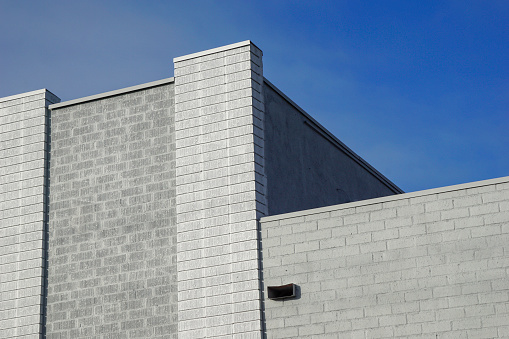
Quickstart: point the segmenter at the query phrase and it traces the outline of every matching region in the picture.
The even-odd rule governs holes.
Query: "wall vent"
[[[274,300],[278,300],[283,299],[292,298],[296,296],[296,285],[292,283],[290,284],[279,286],[268,286],[267,288],[268,294],[268,298]]]

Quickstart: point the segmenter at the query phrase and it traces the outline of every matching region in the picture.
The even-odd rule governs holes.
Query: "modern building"
[[[45,89],[0,99],[0,338],[407,338],[480,338],[509,337],[509,177],[406,194],[336,138],[263,76],[262,51],[250,40],[173,59],[176,77],[64,102]]]

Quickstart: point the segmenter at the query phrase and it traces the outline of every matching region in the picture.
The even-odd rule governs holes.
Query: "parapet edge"
[[[174,77],[170,77],[172,78],[168,78],[151,82],[116,90],[102,93],[77,99],[66,101],[59,103],[48,106],[51,110],[82,103],[114,96],[144,89],[158,86],[174,82]]]
[[[270,216],[262,217],[259,222],[267,222],[311,215],[345,209],[393,201],[418,197],[467,189],[500,184],[509,183],[509,176],[472,182],[436,188],[425,190],[393,195],[370,199],[363,200],[336,205],[332,205],[318,208],[299,211]]]
[[[17,94],[5,97],[0,98],[0,102],[4,102],[14,100],[25,97],[34,95],[41,94],[49,93],[57,99],[59,99],[57,96],[50,91],[44,88],[42,89],[36,90],[28,92]]]
[[[250,40],[247,40],[240,42],[223,46],[207,50],[194,53],[174,58],[173,61],[174,63],[203,56],[220,52],[245,46],[252,45],[256,46],[259,50],[259,48]]]

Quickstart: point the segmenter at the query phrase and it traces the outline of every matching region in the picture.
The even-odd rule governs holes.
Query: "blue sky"
[[[54,1],[0,0],[0,98],[46,87],[64,101],[173,76],[173,57],[250,39],[264,51],[264,75],[346,144],[404,190],[413,191],[509,175],[509,0],[457,1],[152,1]]]

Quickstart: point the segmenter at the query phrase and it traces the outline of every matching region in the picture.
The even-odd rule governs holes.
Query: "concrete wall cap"
[[[491,179],[467,183],[430,189],[394,195],[371,199],[358,201],[347,203],[300,211],[264,217],[260,219],[261,223],[292,218],[296,217],[305,216],[344,209],[381,203],[418,197],[435,194],[467,189],[504,183],[509,182],[509,176]]]
[[[173,59],[174,63],[194,58],[200,57],[211,54],[218,53],[224,51],[241,47],[251,45],[257,46],[249,40],[244,41],[228,45],[199,52],[186,55],[179,57],[177,57]]]
[[[46,89],[38,89],[40,90],[36,90],[19,94],[9,96],[1,98],[0,97],[0,102],[3,102],[17,99],[29,96],[40,94],[44,94],[48,92],[52,94],[54,96],[58,98],[57,96],[50,91]]]
[[[174,82],[174,77],[170,77],[172,78],[168,78],[151,82],[125,88],[98,94],[77,99],[67,101],[51,105],[49,107],[51,110],[82,103],[109,97],[136,91],[152,87],[154,87]]]

